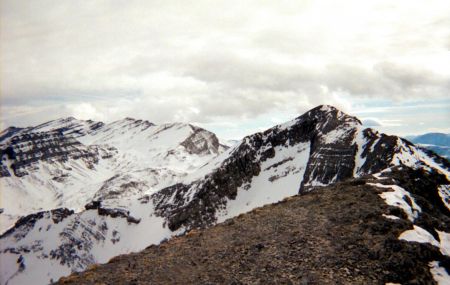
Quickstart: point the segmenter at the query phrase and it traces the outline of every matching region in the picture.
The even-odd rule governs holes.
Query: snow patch
[[[362,155],[365,146],[367,142],[364,136],[364,134],[362,128],[358,126],[356,133],[355,132],[354,142],[357,146],[357,152],[355,156],[355,164],[353,172],[354,177],[358,177],[362,174],[359,172],[366,160],[366,158],[363,158]]]
[[[450,233],[448,233],[436,230],[437,234],[438,232],[440,243],[440,249],[441,253],[445,255],[450,256]]]
[[[428,243],[434,246],[439,247],[440,245],[439,243],[429,232],[422,228],[418,226],[414,225],[414,229],[412,230],[408,230],[400,234],[399,239],[399,240],[403,240],[411,242]]]
[[[436,230],[439,236],[439,242],[426,230],[418,226],[414,225],[414,230],[408,230],[400,234],[399,239],[409,241],[411,242],[428,243],[440,249],[440,251],[443,255],[450,256],[450,233],[443,232]]]
[[[236,199],[227,201],[226,208],[217,214],[217,218],[219,223],[227,219],[252,210],[253,209],[261,206],[279,201],[283,199],[297,194],[302,181],[309,156],[310,148],[310,142],[302,143],[289,147],[282,146],[275,148],[275,157],[265,160],[261,165],[261,171],[259,175],[254,177],[250,184],[244,185],[238,189]]]
[[[382,214],[382,216],[388,219],[395,220],[401,219],[399,217],[392,215],[388,215]]]
[[[450,276],[447,272],[445,268],[440,266],[438,261],[434,261],[429,263],[430,269],[431,275],[432,273],[433,278],[438,284],[439,285],[450,285]]]
[[[416,203],[414,199],[409,192],[400,187],[396,185],[385,185],[378,183],[367,183],[370,185],[381,188],[387,188],[393,190],[393,191],[384,192],[378,195],[384,199],[387,204],[393,206],[401,208],[407,215],[409,220],[413,222],[417,218],[419,213],[421,212],[421,208]]]
[[[326,144],[332,144],[340,141],[342,138],[347,136],[348,134],[349,133],[353,131],[353,126],[351,127],[345,127],[337,128],[323,135],[321,139]]]

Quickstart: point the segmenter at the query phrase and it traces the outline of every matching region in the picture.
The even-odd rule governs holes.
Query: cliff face
[[[288,198],[278,203],[262,207],[205,230],[195,230],[158,245],[151,246],[139,253],[119,256],[104,265],[95,266],[86,271],[59,280],[58,284],[97,284],[97,282],[109,284],[385,284],[390,282],[404,284],[433,284],[441,277],[435,272],[439,271],[444,275],[450,273],[450,259],[445,249],[445,236],[441,233],[450,231],[450,213],[442,201],[431,196],[430,187],[437,187],[447,179],[440,174],[397,168],[376,177],[369,176],[315,189],[307,193]],[[390,205],[384,200],[385,194],[393,192],[393,184],[406,191],[411,207],[418,206],[420,212],[413,220],[409,219],[407,208]],[[437,242],[411,241],[406,235],[419,227]]]
[[[15,136],[11,139],[7,145],[0,149],[0,177],[7,177],[13,175],[20,177],[28,175],[30,170],[32,171],[34,165],[41,161],[51,162],[53,163],[79,159],[85,163],[88,168],[92,169],[98,161],[98,153],[92,148],[86,147],[74,138],[70,136],[65,136],[62,132],[58,131],[52,131],[33,133],[26,133]],[[10,173],[10,168],[14,172]],[[8,163],[9,167],[5,164]]]

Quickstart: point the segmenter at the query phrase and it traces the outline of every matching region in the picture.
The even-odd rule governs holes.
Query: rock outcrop
[[[63,162],[71,159],[75,160],[80,159],[86,164],[88,168],[93,168],[98,161],[98,153],[94,150],[83,145],[73,137],[63,135],[62,131],[46,131],[48,132],[28,133],[20,134],[11,138],[7,146],[3,146],[0,150],[0,166],[2,170],[0,172],[1,177],[14,175],[20,177],[29,174],[29,170],[33,169],[33,165],[40,161],[55,162]],[[10,165],[4,165],[6,161]],[[11,174],[10,169],[13,173]]]

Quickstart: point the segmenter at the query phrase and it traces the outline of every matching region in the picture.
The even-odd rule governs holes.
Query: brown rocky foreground
[[[142,252],[114,257],[109,263],[92,267],[86,271],[60,279],[57,284],[384,284],[390,282],[405,284],[435,284],[429,270],[428,262],[438,260],[448,268],[449,260],[440,253],[438,249],[429,245],[397,240],[400,233],[413,227],[400,209],[386,205],[378,194],[386,190],[367,185],[365,180],[353,180],[314,190],[305,194],[289,198],[279,203],[259,208],[218,225],[204,230],[196,230],[157,245],[150,246]],[[445,226],[448,216],[437,218],[425,213],[427,220],[421,219],[418,223],[440,224]],[[434,213],[434,206],[421,196],[416,196],[416,200],[424,210],[429,209]],[[398,220],[387,219],[381,214],[391,214],[404,217]]]

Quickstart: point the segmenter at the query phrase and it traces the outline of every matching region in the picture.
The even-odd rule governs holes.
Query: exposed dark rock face
[[[79,137],[95,131],[99,129],[104,126],[104,122],[96,122],[91,120],[81,121],[76,119],[72,117],[68,117],[47,122],[32,128],[27,128],[33,132],[39,132],[43,129],[53,126],[52,130],[57,131],[65,135],[75,137]]]
[[[0,236],[0,239],[10,235],[14,233],[16,233],[15,238],[19,240],[24,237],[25,237],[28,232],[33,228],[35,224],[38,220],[43,218],[46,212],[42,211],[43,212],[39,212],[22,217],[15,223],[14,227],[11,228],[5,232]]]
[[[93,168],[98,161],[98,153],[95,149],[86,147],[74,138],[70,136],[65,136],[59,131],[48,131],[50,132],[28,133],[20,134],[11,138],[8,143],[8,145],[4,145],[0,150],[0,177],[10,176],[11,174],[5,163],[9,162],[14,175],[20,177],[28,174],[28,169],[33,167],[34,164],[40,161],[57,161],[62,162],[71,159],[81,159],[88,167]]]
[[[75,139],[97,130],[104,126],[104,123],[89,120],[85,121],[79,121],[72,117],[50,121],[40,125],[33,127],[22,128],[10,127],[4,130],[0,134],[0,177],[9,177],[12,175],[19,177],[29,174],[29,170],[33,169],[33,164],[41,160],[48,161],[66,161],[69,159],[82,159],[91,168],[98,160],[98,151],[94,148],[87,148]]]
[[[387,205],[379,195],[387,189],[373,186],[369,183],[396,183],[411,192],[412,196],[423,210],[415,224],[429,225],[428,230],[450,231],[450,213],[429,195],[438,184],[448,182],[442,175],[404,168],[398,168],[384,175],[384,179],[376,179],[371,176],[334,184],[330,186],[318,188],[275,204],[259,208],[218,225],[204,230],[195,230],[161,244],[151,246],[139,253],[119,256],[111,260],[108,264],[96,266],[86,271],[59,280],[58,284],[94,284],[101,282],[108,284],[322,284],[385,284],[390,282],[404,284],[436,284],[431,275],[429,265],[430,261],[436,261],[450,273],[450,257],[442,255],[438,248],[425,243],[409,242],[397,239],[401,233],[413,228],[413,223],[405,218],[393,220],[386,218],[382,214],[393,214],[397,208]],[[413,183],[420,177],[420,183]]]
[[[233,155],[225,161],[221,167],[203,180],[190,185],[180,184],[176,184],[160,191],[152,195],[152,199],[157,209],[157,213],[167,218],[169,228],[174,231],[183,225],[193,227],[199,227],[213,223],[215,220],[215,213],[217,208],[224,204],[227,198],[233,199],[237,193],[237,188],[245,183],[250,181],[251,177],[259,174],[260,170],[259,163],[255,162],[256,152],[251,146],[256,141],[249,141],[250,145],[246,144],[241,145],[235,153],[245,154],[243,155]],[[189,196],[192,191],[196,191],[197,187],[199,189],[190,200]],[[173,195],[172,204],[169,201]]]
[[[391,136],[377,133],[370,129],[366,129],[364,132],[364,136],[367,141],[366,147],[362,153],[362,157],[366,159],[366,163],[361,167],[360,171],[365,174],[377,172],[388,167],[393,158],[395,154],[398,154],[400,150],[398,145],[398,141],[402,139],[396,136]],[[408,146],[413,146],[407,141],[403,140]]]
[[[127,219],[127,222],[132,223],[138,224],[140,221],[140,219],[135,218],[131,216],[130,217],[130,212],[127,210],[115,208],[113,209],[109,208],[105,208],[99,207],[98,210],[98,214],[102,216],[109,216],[113,218],[121,217]]]
[[[129,211],[124,209],[114,208],[106,208],[102,207],[101,202],[102,201],[95,200],[85,205],[85,209],[88,210],[94,210],[96,209],[99,215],[102,216],[109,216],[113,218],[121,217],[122,218],[126,218],[129,223],[133,223],[138,224],[140,221],[140,219],[135,218],[131,216]]]
[[[213,153],[218,154],[220,145],[219,141],[216,135],[201,128],[193,126],[194,125],[189,125],[194,132],[180,144],[185,147],[187,151],[191,154],[209,154]]]
[[[211,225],[216,221],[216,212],[225,207],[228,199],[235,199],[239,187],[246,187],[261,170],[261,163],[275,155],[274,148],[280,146],[287,147],[302,143],[310,144],[310,153],[303,179],[299,183],[299,192],[305,192],[319,186],[346,180],[353,177],[378,172],[390,166],[395,155],[405,152],[412,152],[413,145],[408,142],[397,137],[377,133],[369,129],[362,131],[361,124],[357,118],[347,115],[332,107],[326,106],[319,106],[299,117],[289,125],[280,125],[263,132],[246,137],[231,153],[229,157],[214,171],[203,178],[188,185],[184,184],[176,184],[156,193],[151,197],[156,208],[158,215],[165,217],[171,230],[176,230],[182,227],[189,229]],[[362,132],[359,145],[357,141],[358,131]],[[356,164],[358,159],[363,161],[358,168]],[[270,181],[276,180],[278,176],[273,176]]]
[[[124,119],[132,124],[129,125],[132,127],[140,127],[141,129],[141,131],[148,129],[150,127],[156,125],[146,120],[137,119],[133,119],[133,118],[128,117]]]
[[[73,212],[75,211],[65,208],[57,208],[59,209],[54,209],[50,211],[51,213],[53,222],[56,224],[62,221],[67,217],[75,213]]]
[[[353,177],[353,172],[355,165],[355,157],[357,150],[357,146],[354,142],[355,134],[357,130],[356,127],[362,123],[356,118],[346,115],[338,110],[333,108],[327,111],[322,110],[323,107],[318,107],[308,112],[307,122],[314,127],[309,135],[311,144],[310,158],[307,165],[303,181],[300,187],[301,192],[307,185],[315,186],[315,184],[328,184],[332,182],[341,181]],[[338,139],[333,139],[338,133],[342,133]]]
[[[212,224],[215,220],[216,211],[225,205],[227,199],[235,199],[238,187],[251,182],[252,178],[261,172],[261,163],[275,155],[274,148],[278,146],[292,146],[298,143],[311,141],[311,145],[320,140],[319,131],[329,132],[338,126],[345,124],[359,123],[357,119],[343,114],[336,109],[326,110],[317,107],[304,115],[297,118],[295,123],[289,127],[277,126],[262,133],[258,133],[244,138],[242,143],[231,153],[230,157],[225,160],[220,167],[200,181],[195,182],[190,185],[178,184],[162,190],[152,196],[158,213],[167,218],[169,228],[174,231],[182,226],[189,228],[201,227]],[[334,177],[340,168],[327,169],[327,174],[321,178]],[[313,177],[312,173],[307,177]]]
[[[34,227],[36,222],[44,217],[48,217],[52,219],[55,224],[59,223],[69,216],[75,212],[66,208],[60,208],[47,211],[43,211],[32,214],[22,217],[15,223],[14,227],[3,233],[0,237],[1,239],[10,235],[14,235],[17,241],[26,236],[29,231]]]
[[[22,130],[23,130],[23,128],[11,127],[8,128],[4,130],[0,133],[0,142],[2,142],[13,136]]]
[[[99,200],[120,199],[124,194],[129,193],[138,193],[144,191],[148,187],[147,183],[140,181],[134,181],[132,177],[126,174],[121,174],[123,175],[116,174],[104,182],[103,184],[94,196],[94,200]]]
[[[100,207],[101,207],[101,201],[95,200],[93,201],[92,201],[85,205],[85,208],[86,210],[97,209]]]
[[[32,133],[38,133],[51,131],[60,132],[61,134],[73,137],[79,137],[95,131],[103,127],[104,123],[100,122],[96,122],[91,120],[81,121],[83,120],[78,120],[72,117],[63,118],[46,122],[37,126],[24,128],[10,127],[0,132],[0,144],[6,145],[12,137],[23,134]]]

